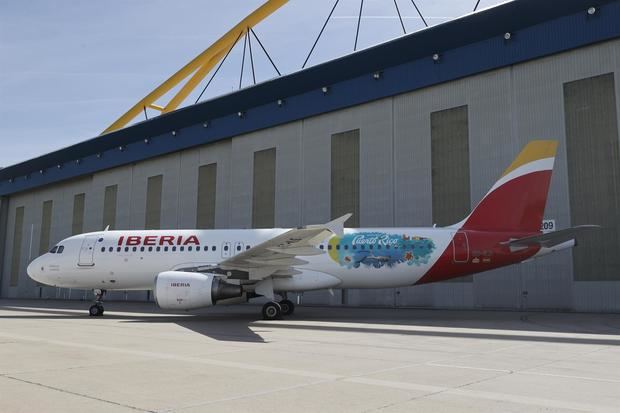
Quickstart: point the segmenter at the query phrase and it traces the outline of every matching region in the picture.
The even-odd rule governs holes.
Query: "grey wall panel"
[[[161,227],[162,203],[163,175],[155,175],[157,176],[152,176],[147,179],[147,187],[145,207],[145,220],[144,229],[160,229]]]
[[[178,190],[178,228],[196,228],[197,203],[198,193],[197,189],[198,185],[198,169],[200,166],[200,149],[193,148],[180,152],[179,171],[179,175],[176,183]]]
[[[211,164],[200,166],[198,170],[196,221],[196,227],[202,229],[211,229],[215,228],[216,199],[217,189],[217,163],[211,163]]]
[[[330,181],[331,197],[331,219],[335,219],[348,213],[354,214],[345,224],[346,227],[359,228],[360,216],[359,217],[360,205],[360,133],[359,129],[354,129],[349,131],[337,133],[332,135],[331,144],[331,177]]]
[[[19,283],[22,260],[21,252],[24,229],[24,223],[25,207],[21,206],[15,209],[15,214],[13,232],[13,242],[10,277],[10,287],[17,287]]]
[[[9,201],[9,197],[0,197],[0,296],[1,298],[3,293],[4,279],[7,278],[5,272],[4,265],[6,258],[6,244],[8,236],[8,221]]]
[[[215,228],[231,228],[231,198],[232,176],[231,152],[232,148],[232,140],[204,146],[199,149],[199,155],[198,162],[196,166],[214,163],[218,163],[218,168],[216,188],[217,192],[216,195]],[[182,182],[183,185],[191,186],[191,190],[194,194],[188,198],[182,198],[192,201],[192,207],[195,209],[197,196],[196,191],[197,177],[195,169],[192,171],[193,177],[188,183]],[[195,219],[196,213],[194,209],[191,219]]]
[[[620,155],[616,107],[614,75],[611,73],[564,84],[564,96],[566,123],[567,154],[569,165],[569,177],[571,218],[573,225],[595,223],[603,226],[601,230],[582,235],[580,248],[576,249],[573,254],[575,281],[620,281],[620,215],[618,211],[620,204]]]
[[[116,218],[118,206],[118,200],[117,202],[118,194],[118,185],[109,185],[104,188],[103,216],[102,221],[102,227],[112,230],[116,230]]]
[[[252,207],[252,228],[273,228],[275,224],[276,171],[277,155],[276,147],[254,152],[253,165]]]
[[[301,123],[295,122],[281,126],[237,137],[232,140],[230,169],[231,173],[229,189],[230,193],[230,226],[234,228],[250,228],[252,224],[252,207],[254,160],[254,153],[265,149],[276,148],[277,154],[275,180],[275,212],[274,221],[276,227],[290,227],[300,225],[301,210],[300,205],[302,187],[300,183],[301,167],[300,150]]]
[[[54,202],[51,200],[43,201],[40,225],[39,247],[38,250],[39,256],[45,253],[49,250],[50,244],[50,240],[52,220],[52,211]]]
[[[146,211],[149,178],[160,175],[162,176],[161,191],[161,206],[159,227],[163,229],[169,229],[178,228],[179,186],[179,174],[181,157],[181,153],[175,153],[143,162],[132,167],[131,175],[132,177],[130,193],[131,216],[130,227],[133,229],[141,229],[145,227],[147,209]]]
[[[130,165],[100,172],[94,175],[90,192],[90,199],[92,199],[92,205],[86,209],[86,216],[87,230],[92,231],[102,230],[105,226],[103,224],[105,187],[117,185],[116,199],[115,229],[131,229],[131,199],[132,191],[133,169]]]
[[[72,226],[71,231],[72,235],[80,234],[84,232],[84,221],[85,203],[86,193],[80,193],[75,195],[74,196],[72,214]]]
[[[447,109],[431,113],[430,119],[431,123],[431,159],[433,223],[439,226],[448,226],[460,222],[470,211],[471,198],[470,193],[469,137],[468,109],[466,105]]]

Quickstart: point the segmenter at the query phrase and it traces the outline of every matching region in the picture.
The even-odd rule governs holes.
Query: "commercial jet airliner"
[[[469,216],[457,224],[443,228],[375,228],[343,229],[349,214],[322,225],[312,225],[291,229],[102,231],[74,236],[61,241],[48,252],[31,262],[27,270],[30,277],[40,283],[59,287],[95,290],[96,300],[89,310],[90,316],[101,316],[104,311],[102,303],[106,290],[152,290],[159,308],[174,310],[190,310],[222,303],[238,302],[261,296],[269,298],[262,311],[264,319],[276,319],[293,313],[294,305],[287,297],[287,293],[336,288],[386,288],[410,286],[447,280],[518,263],[575,246],[577,234],[596,226],[581,226],[544,234],[541,228],[557,147],[557,141],[533,141],[526,146]]]

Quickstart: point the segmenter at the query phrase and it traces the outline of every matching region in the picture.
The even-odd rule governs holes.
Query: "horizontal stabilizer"
[[[539,246],[545,248],[550,248],[569,241],[578,239],[578,235],[584,232],[602,228],[597,225],[584,225],[548,233],[530,237],[513,240],[503,243],[513,248],[524,248],[534,246]]]

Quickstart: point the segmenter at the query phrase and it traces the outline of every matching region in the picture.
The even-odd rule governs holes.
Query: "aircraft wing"
[[[250,280],[259,281],[273,275],[290,276],[298,272],[291,267],[304,264],[308,262],[299,257],[319,255],[326,252],[316,246],[334,234],[339,235],[343,234],[344,223],[350,218],[352,214],[347,214],[341,217],[322,225],[311,225],[290,230],[223,261],[217,265],[218,272],[226,275],[230,278],[242,278],[237,275],[241,273]]]
[[[539,235],[530,237],[513,240],[506,242],[507,245],[513,248],[523,248],[533,246],[538,246],[548,248],[550,248],[568,241],[577,239],[578,235],[587,231],[601,228],[600,226],[594,225],[584,225]]]

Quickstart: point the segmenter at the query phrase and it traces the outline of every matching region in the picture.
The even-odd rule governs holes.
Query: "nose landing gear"
[[[102,302],[103,302],[103,298],[106,294],[106,290],[104,290],[96,289],[95,291],[94,289],[95,297],[95,304],[92,305],[89,309],[89,315],[92,316],[102,316],[104,312],[104,308]]]

